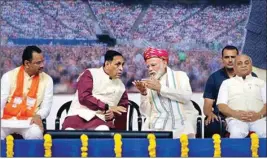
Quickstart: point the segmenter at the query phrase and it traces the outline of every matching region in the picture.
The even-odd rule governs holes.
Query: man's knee
[[[266,138],[267,137],[266,132],[266,131],[258,134],[259,138]]]
[[[216,121],[209,123],[211,124],[205,125],[204,134],[206,138],[209,137],[211,138],[213,135],[214,134],[221,134],[219,133],[225,134],[225,128],[224,124],[220,123],[221,122],[214,120]]]
[[[110,130],[108,126],[104,125],[99,125],[99,126],[95,128],[95,130],[106,131]]]
[[[9,128],[2,128],[1,126],[1,135],[0,133],[1,137],[1,140],[5,139],[7,136],[11,134],[11,132]]]
[[[229,138],[244,138],[248,135],[248,131],[246,130],[241,130],[238,128],[233,128],[229,131],[230,135]]]
[[[258,135],[259,138],[266,138],[267,134],[266,136],[266,129],[263,130],[257,131],[254,132]]]
[[[24,132],[22,134],[23,138],[26,139],[43,139],[43,132],[38,125],[34,124]]]
[[[65,129],[62,130],[76,130],[76,129],[68,127]]]
[[[7,135],[8,135],[10,134],[6,134],[6,133],[3,129],[2,127],[1,130],[1,140],[4,140],[5,139]]]
[[[196,138],[194,133],[189,133],[191,134],[187,134],[188,138],[192,138],[190,139]]]
[[[252,126],[250,131],[254,131],[260,138],[266,138],[266,118],[264,118],[259,120],[255,123],[254,124],[253,126]]]

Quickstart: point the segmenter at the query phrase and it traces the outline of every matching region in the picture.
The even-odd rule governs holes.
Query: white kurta
[[[53,82],[52,78],[48,75],[43,72],[39,74],[40,78],[37,95],[37,101],[38,109],[36,110],[36,114],[40,115],[42,119],[45,119],[49,114],[51,109],[53,97]],[[16,88],[17,75],[19,71],[20,67],[18,67],[4,74],[1,79],[1,118],[2,116],[3,110],[7,102],[10,102],[12,96]],[[38,139],[42,138],[42,132],[39,127],[35,124],[33,124],[28,128],[9,128],[5,127],[5,128],[1,127],[1,139],[5,138],[8,135],[15,132],[21,134],[26,139]],[[25,71],[24,76],[24,86],[23,90],[24,96],[26,96],[28,92],[32,82],[33,76],[31,78]],[[14,123],[12,127],[15,127]],[[21,125],[16,126],[21,127]]]
[[[160,94],[155,91],[148,89],[148,94],[145,96],[141,96],[141,100],[140,109],[141,113],[146,117],[146,120],[143,127],[143,130],[168,131],[173,131],[174,138],[178,138],[182,133],[189,134],[195,134],[196,118],[197,112],[194,107],[190,100],[191,98],[192,92],[188,77],[185,72],[179,71],[172,71],[169,67],[167,73],[160,78],[161,87]]]
[[[238,110],[260,112],[266,102],[266,85],[265,81],[255,77],[248,75],[245,80],[241,77],[236,76],[230,79],[225,80],[222,84],[219,91],[217,102],[217,104],[224,104],[228,105],[232,110]],[[244,122],[231,117],[226,118],[227,125],[227,129],[230,133],[230,137],[237,138],[241,138],[246,137],[249,131],[254,131],[261,137],[266,137],[266,117],[258,120],[254,122]]]

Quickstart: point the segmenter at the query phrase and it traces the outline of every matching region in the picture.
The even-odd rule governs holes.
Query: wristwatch
[[[105,114],[108,109],[109,111],[109,105],[107,104],[105,104]]]

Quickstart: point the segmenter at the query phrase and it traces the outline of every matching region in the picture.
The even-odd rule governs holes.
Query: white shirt
[[[260,87],[260,92],[261,98],[264,104],[266,104],[266,83],[260,85],[259,82],[260,79],[253,77],[250,75],[248,75],[245,80],[241,77],[237,77],[239,76],[234,77],[230,80],[231,79],[224,80],[220,88],[217,101],[217,105],[220,104],[224,104],[228,105],[229,103],[229,97],[230,99],[229,92],[231,90],[227,89],[232,86],[233,86],[233,80],[237,81],[243,85],[237,86],[236,84],[236,91],[246,92],[249,93],[249,92],[245,90],[249,90],[255,85],[259,85]],[[252,95],[248,94],[246,94],[250,96]],[[242,100],[247,100],[245,99],[244,99]],[[245,107],[245,105],[242,106]],[[245,103],[247,103],[246,101]],[[249,105],[248,107],[250,107]],[[251,107],[250,109],[252,109]]]
[[[37,113],[37,114],[41,116],[42,119],[45,119],[49,114],[51,109],[53,98],[53,81],[50,77],[45,88],[44,98],[40,106],[40,108]],[[6,73],[2,76],[1,81],[1,112],[3,112],[4,106],[5,106],[7,101],[10,94],[11,84],[9,77],[7,73]]]

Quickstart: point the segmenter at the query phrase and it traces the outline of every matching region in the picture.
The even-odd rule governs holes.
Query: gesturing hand
[[[150,89],[154,90],[158,92],[160,92],[161,86],[160,81],[154,78],[150,78],[152,79],[147,79],[142,81],[144,82],[146,87]]]
[[[147,95],[147,90],[144,82],[140,81],[136,81],[136,80],[132,82],[133,84],[134,85],[135,85],[138,90],[139,90],[142,95]]]

